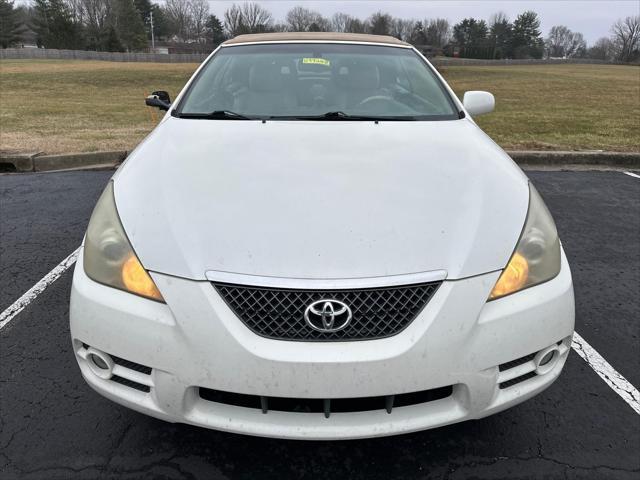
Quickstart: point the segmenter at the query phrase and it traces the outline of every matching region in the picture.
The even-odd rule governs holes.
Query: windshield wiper
[[[330,111],[318,116],[320,118],[326,119],[329,120],[341,120],[354,119],[354,116],[353,116],[342,111]],[[364,117],[356,117],[359,119],[364,119]]]
[[[323,120],[332,121],[330,120],[339,121],[408,121],[415,120],[415,117],[401,116],[396,117],[392,116],[377,116],[355,115],[348,114],[342,111],[331,111],[320,115],[296,116],[272,116],[268,119],[281,119],[312,120],[325,121]]]
[[[218,119],[241,120],[252,120],[257,118],[248,117],[228,110],[217,110],[210,113],[178,113],[177,116],[179,118],[194,119]]]

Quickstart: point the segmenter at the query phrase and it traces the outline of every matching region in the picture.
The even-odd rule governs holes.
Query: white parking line
[[[625,174],[636,178],[640,178],[640,175],[636,174],[632,172],[630,172],[624,171],[623,173]]]
[[[636,413],[640,414],[640,392],[618,372],[592,347],[576,332],[574,332],[572,347],[585,361],[623,400],[629,404]],[[51,284],[76,262],[80,247],[74,251],[17,300],[0,315],[0,330],[4,327],[19,313]]]
[[[576,332],[574,332],[572,347],[599,376],[622,398],[640,415],[640,392],[617,371],[594,349]]]
[[[30,303],[51,284],[56,280],[70,267],[76,262],[80,247],[79,247],[61,262],[30,289],[26,292],[10,306],[0,314],[0,329],[4,328],[8,323]]]

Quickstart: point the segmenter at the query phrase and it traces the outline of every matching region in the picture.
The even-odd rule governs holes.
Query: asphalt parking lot
[[[68,327],[68,300],[72,273],[70,268],[0,329],[0,478],[203,478],[454,478],[556,478],[623,479],[640,478],[640,415],[581,358],[572,350],[561,378],[546,391],[526,403],[489,418],[413,434],[377,439],[335,442],[305,442],[256,438],[161,422],[106,401],[84,384],[72,353]],[[551,209],[572,268],[576,298],[576,331],[612,366],[636,388],[640,385],[640,178],[615,171],[529,171],[529,175]],[[4,311],[79,246],[95,201],[112,172],[80,172],[0,175],[0,311]]]

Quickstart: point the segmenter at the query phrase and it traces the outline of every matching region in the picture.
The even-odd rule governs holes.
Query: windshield
[[[304,44],[266,44],[222,47],[197,75],[177,109],[176,116],[214,118],[353,119],[373,118],[407,120],[446,120],[459,118],[457,108],[442,83],[424,61],[412,49],[370,45],[308,43]]]

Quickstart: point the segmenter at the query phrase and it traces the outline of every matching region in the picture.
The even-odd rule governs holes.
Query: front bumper
[[[574,301],[571,274],[563,251],[561,273],[551,281],[492,302],[485,302],[500,273],[496,272],[456,281],[445,281],[423,311],[404,331],[390,338],[369,341],[312,343],[271,340],[253,334],[236,318],[209,282],[193,281],[151,273],[167,304],[161,304],[92,282],[83,272],[82,252],[74,272],[70,314],[74,350],[84,378],[94,390],[120,404],[161,419],[239,433],[284,438],[325,439],[373,437],[415,431],[486,416],[501,411],[534,396],[550,385],[559,375],[568,355],[574,326]],[[452,386],[452,393],[445,398],[398,407],[387,413],[386,409],[325,414],[271,409],[267,411],[203,399],[200,388],[256,396],[314,399],[337,399],[388,396]],[[96,374],[95,366],[88,358],[92,351],[118,358],[108,379]],[[548,349],[556,350],[553,364],[538,368],[533,354]]]

